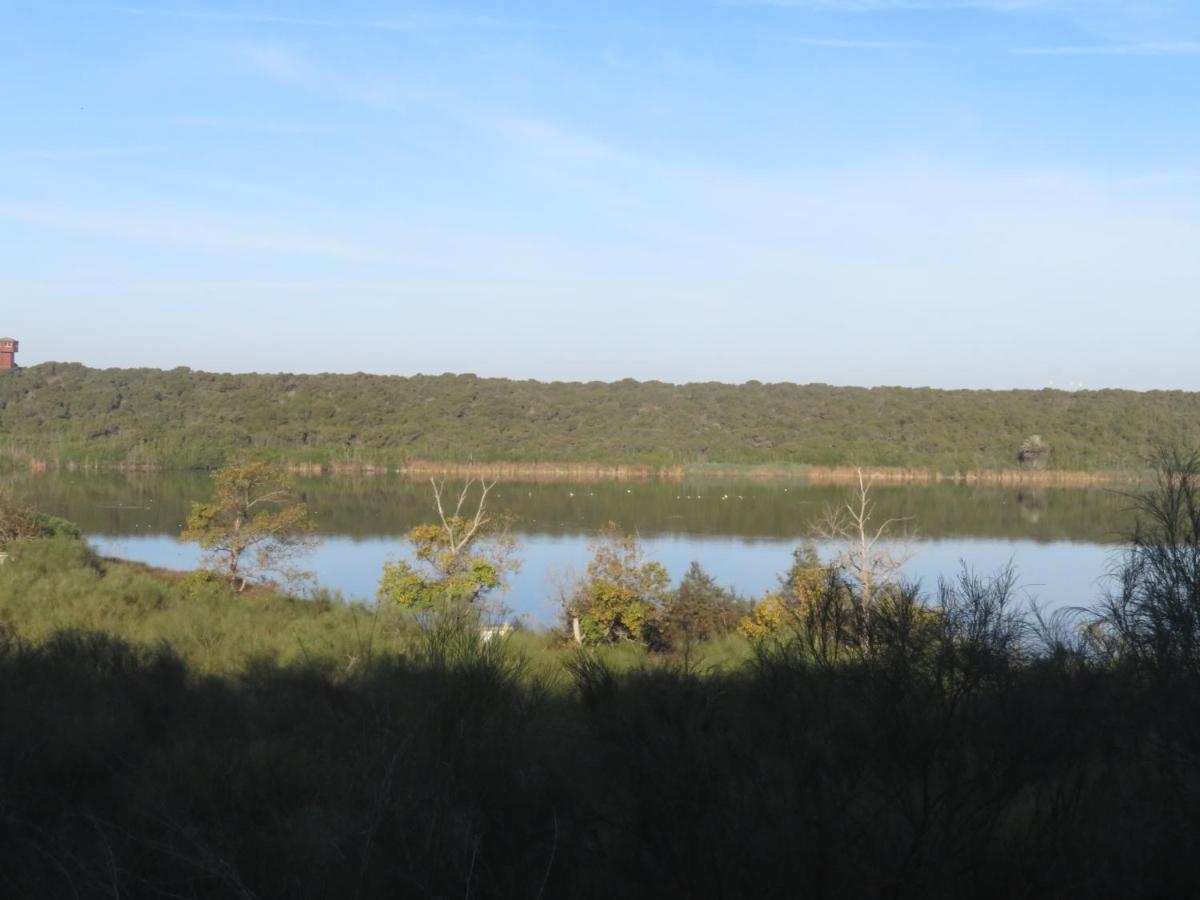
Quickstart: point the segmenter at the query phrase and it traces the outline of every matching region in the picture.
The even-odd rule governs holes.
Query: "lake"
[[[514,516],[522,565],[504,602],[532,624],[549,625],[556,621],[555,579],[565,573],[582,572],[589,560],[589,539],[609,521],[642,537],[648,556],[664,563],[676,580],[695,559],[720,582],[752,597],[773,588],[789,564],[791,554],[826,508],[849,498],[850,488],[799,483],[609,482],[585,484],[498,484],[491,496],[494,509]],[[1050,608],[1091,605],[1103,591],[1103,578],[1119,551],[1120,536],[1129,525],[1128,499],[1111,491],[1051,488],[1021,489],[943,483],[931,485],[877,485],[873,491],[877,519],[905,518],[914,535],[907,545],[914,554],[905,571],[932,592],[940,575],[953,575],[963,561],[984,573],[1014,562],[1025,595]],[[177,541],[191,502],[208,498],[209,482],[203,474],[86,475],[49,473],[8,478],[16,490],[44,511],[75,521],[102,553],[180,570],[195,567],[198,549]],[[391,476],[352,479],[326,478],[301,479],[297,485],[317,524],[320,544],[305,564],[323,585],[354,599],[372,599],[384,561],[403,552],[402,535],[415,524],[435,519],[430,485]]]

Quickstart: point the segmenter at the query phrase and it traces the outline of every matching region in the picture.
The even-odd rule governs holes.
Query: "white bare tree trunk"
[[[903,567],[913,556],[905,549],[893,549],[886,546],[888,532],[892,527],[908,520],[908,518],[891,518],[874,527],[871,490],[874,477],[857,468],[858,487],[853,500],[842,507],[828,510],[823,523],[817,527],[817,537],[833,544],[836,563],[844,568],[858,582],[863,609],[870,607],[878,590],[892,583]]]

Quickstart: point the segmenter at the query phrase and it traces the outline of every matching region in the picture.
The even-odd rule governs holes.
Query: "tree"
[[[1123,558],[1114,575],[1115,585],[1103,603],[1101,617],[1110,651],[1124,656],[1165,678],[1185,674],[1192,677],[1200,675],[1200,454],[1166,447],[1160,450],[1154,463],[1158,477],[1154,488],[1135,498],[1136,522]]]
[[[838,587],[840,580],[837,568],[823,564],[812,542],[806,542],[793,551],[793,561],[787,572],[779,577],[779,588],[766,594],[762,599],[753,604],[750,614],[743,619],[738,629],[750,639],[761,639],[784,632],[793,632],[819,617],[818,612],[831,595],[831,586]],[[841,589],[834,592],[839,601],[846,602],[846,592],[841,584]]]
[[[1033,434],[1025,439],[1017,455],[1018,460],[1022,463],[1035,468],[1041,467],[1049,456],[1051,452],[1051,448],[1042,438],[1039,434]]]
[[[909,521],[908,517],[888,519],[876,525],[874,521],[874,503],[871,497],[874,476],[865,474],[862,468],[857,468],[857,489],[850,500],[841,506],[830,507],[815,529],[815,537],[830,544],[833,551],[833,564],[844,571],[855,584],[862,608],[868,611],[880,590],[894,584],[903,567],[912,557],[912,552],[888,536],[894,526]]]
[[[205,565],[223,576],[241,593],[252,580],[275,574],[291,582],[307,575],[294,566],[295,561],[311,549],[313,526],[305,504],[293,501],[293,482],[282,468],[265,461],[236,460],[212,472],[213,496],[209,503],[194,503],[182,536],[183,540],[198,543],[206,552]]]
[[[468,480],[459,495],[452,514],[446,512],[444,483],[431,479],[439,522],[415,526],[406,537],[414,561],[392,560],[386,563],[378,592],[378,599],[416,610],[445,609],[480,610],[487,598],[506,586],[507,579],[520,565],[514,556],[515,542],[510,532],[508,518],[487,512],[487,499],[496,482],[479,481],[479,496],[473,512],[464,512],[476,481]]]
[[[0,489],[0,549],[21,538],[41,536],[45,531],[43,522],[34,509],[18,499],[6,489]]]
[[[41,513],[33,506],[14,495],[9,489],[0,487],[0,551],[16,542],[25,539],[47,538],[62,535],[78,539],[82,537],[80,529],[72,523],[57,517]]]
[[[738,623],[745,613],[745,604],[736,596],[718,584],[701,566],[699,562],[693,561],[676,589],[671,595],[664,611],[663,623],[667,640],[674,645],[730,633],[737,628]]]
[[[580,643],[609,643],[625,640],[633,640],[656,646],[662,643],[663,612],[668,601],[669,575],[662,563],[645,560],[643,549],[636,536],[623,533],[616,524],[610,522],[592,543],[593,556],[583,578],[570,598],[565,613],[570,621],[576,641]]]

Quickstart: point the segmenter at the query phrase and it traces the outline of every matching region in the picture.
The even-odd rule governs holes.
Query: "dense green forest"
[[[427,376],[212,374],[187,370],[97,370],[74,364],[46,364],[0,375],[0,452],[12,459],[185,468],[217,466],[233,451],[247,449],[295,463],[398,465],[412,460],[681,464],[789,464],[927,467],[946,472],[1014,467],[1024,440],[1040,434],[1052,451],[1043,463],[1060,470],[1140,469],[1153,443],[1166,440],[1200,444],[1200,394],[1177,392],[949,391],[920,388],[858,388],[821,385],[634,382],[544,383],[455,375]]]

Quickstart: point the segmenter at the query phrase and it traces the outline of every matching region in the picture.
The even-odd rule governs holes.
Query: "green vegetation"
[[[208,566],[226,578],[240,593],[253,579],[275,574],[291,582],[305,577],[293,563],[311,547],[310,533],[313,529],[305,504],[293,502],[293,481],[278,465],[239,458],[212,472],[212,498],[206,503],[194,502],[181,539],[199,544],[207,554]]]
[[[1200,731],[1200,459],[1176,455],[1164,458],[1158,488],[1143,501],[1115,588],[1092,616],[1045,618],[1017,609],[1011,572],[984,577],[966,568],[929,597],[903,582],[875,583],[868,603],[855,576],[802,550],[781,582],[774,618],[752,642],[729,635],[675,652],[652,653],[632,641],[579,649],[569,637],[521,633],[488,641],[461,616],[412,615],[395,604],[348,606],[331,597],[302,601],[199,574],[174,575],[98,558],[71,534],[26,533],[6,539],[0,574],[0,883],[10,896],[846,897],[1194,896],[1200,884]],[[697,566],[655,609],[698,612],[674,626],[690,640],[729,603]],[[632,550],[619,554],[615,580],[648,564]]]
[[[426,611],[459,608],[463,613],[472,610],[479,614],[499,611],[487,609],[489,595],[506,586],[506,578],[520,565],[514,556],[515,542],[509,532],[506,518],[486,511],[487,496],[495,484],[480,482],[476,510],[472,513],[465,507],[475,482],[467,481],[459,495],[454,509],[448,512],[443,502],[445,483],[433,482],[433,490],[439,523],[415,525],[406,536],[414,560],[392,559],[385,566],[377,597],[382,602],[396,604],[405,609]]]
[[[570,596],[565,613],[571,621],[573,634],[578,643],[599,644],[630,640],[653,646],[661,644],[665,609],[669,601],[669,575],[662,563],[647,560],[636,536],[623,534],[614,523],[610,523],[592,542],[593,557],[584,576]]]
[[[749,611],[750,605],[734,593],[718,584],[703,568],[699,562],[693,561],[670,598],[663,615],[662,634],[666,645],[675,648],[687,648],[697,641],[707,641],[735,633]]]
[[[95,370],[76,365],[46,364],[7,374],[0,382],[0,451],[11,459],[36,459],[52,464],[153,465],[171,468],[214,467],[244,449],[292,463],[400,465],[413,460],[679,464],[730,464],[926,466],[946,472],[1015,467],[1023,450],[1037,463],[1049,457],[1054,468],[1080,470],[1140,469],[1157,438],[1200,443],[1200,394],[1173,392],[949,391],[897,388],[866,389],[784,384],[543,383],[449,375],[404,378],[361,375],[217,375],[186,370]],[[1036,449],[1025,442],[1030,435],[1042,436]]]
[[[61,519],[38,512],[34,507],[16,497],[9,489],[0,487],[0,552],[14,542],[26,539],[52,537],[58,534],[65,534],[77,538],[81,536],[79,530],[72,524]]]

